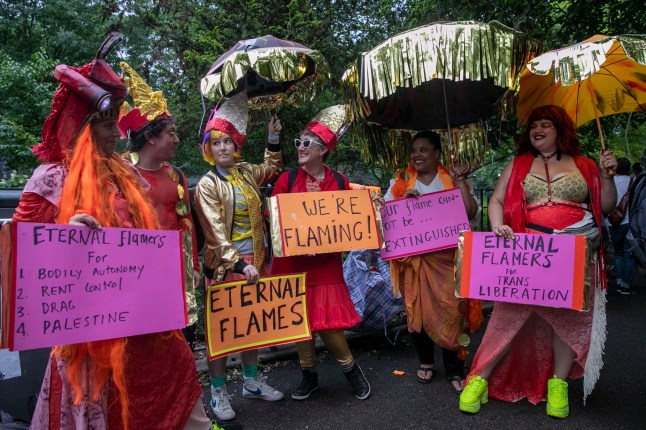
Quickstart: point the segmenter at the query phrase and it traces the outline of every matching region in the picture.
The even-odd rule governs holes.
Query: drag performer
[[[341,252],[315,255],[273,258],[271,271],[273,275],[306,272],[306,301],[308,322],[311,332],[318,334],[332,355],[341,366],[353,389],[356,397],[363,400],[370,396],[370,386],[358,364],[354,360],[342,330],[352,327],[361,320],[356,311],[350,298],[348,288],[343,277]],[[298,139],[294,141],[298,156],[299,168],[294,171],[283,173],[276,182],[272,195],[292,192],[297,193],[317,191],[331,191],[349,188],[348,180],[338,172],[332,170],[323,163],[323,157],[335,147],[346,126],[344,106],[337,105],[323,110],[308,123]],[[297,342],[296,346],[302,371],[302,379],[297,389],[292,392],[292,399],[299,400],[307,399],[313,391],[319,388],[318,375],[315,369],[316,362],[315,341],[311,340]]]
[[[566,379],[584,377],[584,399],[592,390],[598,378],[602,363],[602,351],[605,340],[605,295],[606,277],[601,253],[599,232],[602,214],[613,209],[617,199],[615,186],[611,174],[618,163],[610,151],[602,151],[599,158],[599,170],[593,160],[580,155],[581,147],[572,121],[562,108],[550,105],[536,108],[529,116],[528,125],[519,140],[514,160],[505,167],[497,183],[489,205],[489,217],[493,232],[497,235],[512,238],[515,233],[575,234],[586,237],[586,282],[590,312],[580,312],[575,310],[497,302],[482,341],[475,357],[468,383],[460,397],[460,411],[477,413],[488,396],[513,403],[526,397],[534,404],[547,399],[546,411],[550,417],[565,418],[569,413],[568,386]]]
[[[266,275],[267,253],[267,237],[262,216],[262,195],[259,187],[266,184],[278,175],[282,168],[282,155],[280,151],[279,137],[282,126],[278,118],[274,117],[268,123],[268,145],[264,155],[264,162],[258,165],[240,162],[240,153],[245,142],[248,113],[246,93],[238,93],[214,111],[206,127],[202,147],[202,157],[214,167],[200,179],[195,191],[195,205],[205,238],[204,269],[207,286],[217,282],[245,279],[250,283],[256,283],[260,276]],[[257,371],[258,349],[240,352],[243,371],[243,397],[275,401],[281,400],[284,395],[267,384]],[[211,407],[218,420],[232,420],[236,416],[230,404],[226,384],[226,355],[209,362],[209,371],[211,378]]]
[[[186,231],[192,235],[192,261],[195,288],[200,285],[201,279],[196,237],[190,210],[190,198],[186,177],[179,168],[168,163],[175,157],[179,140],[176,127],[176,120],[167,109],[167,104],[161,92],[154,92],[136,72],[126,62],[120,62],[122,70],[129,75],[125,80],[134,104],[131,109],[126,101],[121,107],[122,114],[118,124],[122,138],[129,138],[129,151],[123,156],[132,162],[150,186],[148,192],[155,208],[161,229]],[[195,299],[195,290],[187,287],[187,297],[189,325],[183,332],[192,350],[194,346],[197,314]]]
[[[55,93],[51,112],[44,124],[42,142],[32,149],[43,163],[35,171],[25,188],[14,217],[14,221],[84,225],[97,230],[102,226],[153,229],[159,228],[156,214],[148,198],[144,181],[134,168],[114,152],[119,133],[117,122],[119,107],[126,95],[126,86],[103,59],[120,38],[119,34],[110,34],[91,63],[79,68],[60,65],[56,67],[54,75],[61,83]],[[179,331],[58,346],[53,349],[31,425],[35,429],[188,429],[209,429],[210,423],[201,402],[202,391],[196,376],[195,359]]]
[[[455,298],[455,283],[454,270],[455,248],[403,258],[391,261],[391,278],[394,295],[402,294],[407,314],[408,329],[412,336],[420,362],[416,378],[421,383],[430,383],[434,375],[434,342],[442,347],[443,359],[446,376],[455,391],[461,392],[464,385],[464,364],[469,338],[465,331],[468,326],[473,333],[482,323],[481,301]],[[455,164],[448,170],[438,162],[442,150],[440,135],[431,131],[421,131],[414,136],[410,156],[411,163],[407,169],[397,174],[393,184],[384,197],[385,201],[410,197],[459,187],[469,220],[478,212],[478,205],[465,178],[469,170]]]

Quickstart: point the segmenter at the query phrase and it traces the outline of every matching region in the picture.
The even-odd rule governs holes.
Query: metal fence
[[[482,209],[478,215],[479,219],[476,220],[475,227],[476,231],[488,231],[489,229],[488,208],[488,204],[494,189],[475,189],[474,191],[477,199],[480,204]]]

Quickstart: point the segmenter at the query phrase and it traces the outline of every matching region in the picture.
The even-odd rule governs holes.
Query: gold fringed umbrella
[[[623,35],[610,37],[601,35],[596,35],[585,41],[568,47],[547,52],[533,59],[521,73],[517,107],[517,115],[520,123],[525,124],[530,113],[535,107],[554,104],[563,107],[577,127],[596,118],[599,130],[602,148],[605,148],[599,117],[627,112],[646,111],[646,35]]]
[[[249,99],[249,108],[254,109],[275,109],[282,104],[297,105],[314,97],[319,88],[330,76],[329,66],[321,53],[298,43],[281,39],[269,35],[258,38],[242,40],[217,59],[201,81],[201,91],[204,97],[219,103],[226,97],[230,97],[242,91],[246,91]]]
[[[474,165],[482,164],[485,142],[476,137],[487,135],[482,121],[495,114],[501,100],[511,91],[516,91],[520,72],[523,66],[541,50],[541,44],[532,38],[496,22],[487,24],[469,21],[435,23],[396,35],[370,51],[363,54],[345,74],[343,80],[345,93],[357,124],[359,139],[369,160],[396,167],[408,162],[408,150],[404,133],[395,130],[416,130],[432,129],[452,130],[449,148],[445,153],[452,155],[459,161],[469,160]],[[466,137],[459,138],[462,131]]]

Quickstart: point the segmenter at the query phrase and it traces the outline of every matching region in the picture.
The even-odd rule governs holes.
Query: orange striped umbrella
[[[521,74],[517,106],[517,116],[521,125],[525,124],[529,115],[535,107],[547,105],[558,105],[565,109],[577,127],[596,118],[603,148],[604,144],[598,117],[627,112],[646,111],[646,35],[625,35],[609,37],[602,35],[596,35],[580,43],[542,54],[529,62]]]

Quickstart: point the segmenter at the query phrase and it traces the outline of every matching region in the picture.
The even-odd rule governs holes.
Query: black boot
[[[363,400],[369,397],[371,392],[370,386],[362,371],[357,363],[354,363],[353,367],[348,371],[344,372],[352,387],[355,395],[358,399]]]
[[[300,383],[297,389],[293,391],[291,397],[295,400],[304,400],[308,398],[312,392],[319,388],[318,381],[318,373],[309,369],[302,369],[302,378]]]

